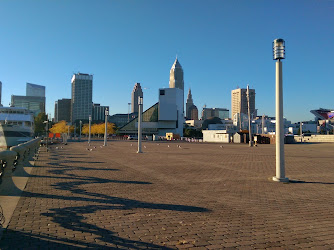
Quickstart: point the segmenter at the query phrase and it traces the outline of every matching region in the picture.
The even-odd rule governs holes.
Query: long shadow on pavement
[[[0,242],[1,249],[6,249],[31,247],[44,248],[44,246],[54,248],[85,247],[101,248],[109,246],[108,248],[117,247],[137,249],[142,249],[146,248],[153,249],[167,249],[169,248],[154,244],[122,238],[118,236],[114,232],[96,225],[85,222],[84,214],[92,214],[99,211],[118,210],[132,210],[138,208],[190,212],[209,212],[210,210],[201,207],[182,205],[157,203],[153,203],[118,197],[89,191],[80,187],[81,185],[94,184],[104,184],[111,183],[145,185],[153,183],[147,182],[114,180],[88,176],[78,176],[67,172],[75,170],[88,170],[84,167],[64,166],[57,164],[49,164],[50,167],[57,168],[52,170],[48,170],[49,173],[63,176],[49,176],[49,178],[57,177],[56,179],[61,178],[63,181],[51,185],[56,189],[71,192],[67,195],[47,194],[24,191],[21,197],[32,197],[73,201],[83,201],[95,205],[73,206],[58,208],[52,208],[40,215],[51,218],[52,222],[56,223],[63,228],[74,231],[91,234],[96,241],[103,242],[100,244],[95,241],[95,243],[86,242],[83,240],[77,240],[55,237],[48,234],[43,235],[12,230],[7,230],[3,238]],[[87,168],[90,170],[105,170],[107,169]]]
[[[320,182],[310,181],[294,180],[289,180],[289,183],[298,184],[318,184],[333,185],[334,183],[334,182]]]

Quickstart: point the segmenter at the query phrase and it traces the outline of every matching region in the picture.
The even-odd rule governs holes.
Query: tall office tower
[[[183,71],[182,67],[179,62],[177,58],[176,58],[171,68],[170,73],[169,87],[172,88],[176,88],[181,89],[183,94],[182,93],[183,98],[182,103],[183,103],[182,110],[182,116],[184,119],[184,86]]]
[[[99,104],[93,104],[92,119],[94,121],[104,121],[105,119],[105,110],[108,109],[109,111],[109,106],[102,106]]]
[[[136,83],[132,92],[131,97],[131,113],[138,113],[138,96],[143,97],[143,92],[141,88],[140,83]]]
[[[54,111],[55,117],[55,122],[58,122],[64,120],[67,122],[70,122],[71,120],[71,99],[67,99],[63,98],[64,99],[59,99],[59,100],[55,102],[55,113]]]
[[[169,87],[172,88],[178,88],[184,90],[184,86],[183,71],[182,67],[177,59],[178,58],[176,58],[174,63],[170,71],[170,76]]]
[[[27,109],[33,112],[36,117],[41,112],[45,113],[45,97],[37,96],[22,96],[12,95],[11,98],[11,107],[22,107]]]
[[[188,119],[193,120],[198,120],[198,110],[196,106],[194,105],[193,105],[189,107],[190,118]]]
[[[231,93],[231,110],[232,108],[231,117],[233,118],[236,113],[242,113],[247,115],[248,113],[247,91],[247,89],[244,89],[238,88],[239,89],[232,90]],[[251,116],[256,117],[257,115],[257,111],[255,108],[255,89],[249,89],[250,94],[249,98],[250,108],[250,112]]]
[[[34,96],[45,97],[45,86],[29,83],[26,83],[26,96]]]
[[[88,120],[90,115],[92,115],[92,91],[93,79],[93,75],[78,73],[73,75],[71,82],[72,83],[71,104],[71,120],[72,124],[76,122],[81,119],[82,120]]]
[[[191,92],[191,89],[189,88],[187,99],[186,104],[186,118],[189,120],[191,117],[191,113],[190,108],[193,104],[194,105]]]
[[[208,108],[205,106],[204,105],[202,112],[202,120],[209,119],[207,118],[213,117],[217,117],[221,119],[225,119],[229,118],[229,110],[225,108]]]

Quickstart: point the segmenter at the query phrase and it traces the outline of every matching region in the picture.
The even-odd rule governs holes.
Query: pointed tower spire
[[[169,87],[172,88],[178,88],[184,90],[183,72],[182,66],[180,64],[177,58],[177,56],[174,62],[170,71],[170,76]]]

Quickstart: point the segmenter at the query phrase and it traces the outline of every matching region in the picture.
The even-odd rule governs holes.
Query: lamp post
[[[130,109],[131,103],[128,103],[128,121],[129,123],[129,119]]]
[[[46,129],[45,127],[46,131],[46,136],[45,134],[46,142],[46,150],[48,153],[48,117],[47,120],[42,123],[45,123],[46,125]]]
[[[91,122],[92,118],[90,114],[89,116],[89,135],[88,142],[90,145],[91,141]]]
[[[300,134],[301,144],[303,142],[302,139],[303,139],[302,136],[303,133],[302,130],[303,123],[301,121],[300,124]]]
[[[247,102],[248,106],[247,104],[248,108],[248,123],[249,127],[248,125],[249,135],[249,146],[252,147],[253,145],[252,137],[251,126],[251,120],[250,109],[249,94],[249,85],[247,85]]]
[[[138,149],[137,153],[142,153],[141,147],[142,139],[142,127],[141,129],[142,121],[142,117],[143,101],[143,97],[140,97],[139,95],[138,100],[138,104],[139,108],[138,113]]]
[[[80,131],[79,137],[79,141],[81,141],[81,137],[82,125],[82,121],[80,119],[80,127],[79,131]]]
[[[289,179],[285,177],[285,167],[284,146],[284,136],[283,113],[283,97],[282,74],[282,64],[281,60],[285,58],[285,41],[282,39],[275,39],[273,42],[273,59],[276,60],[276,176],[272,177],[274,181],[283,182],[289,182]]]
[[[105,126],[104,141],[104,145],[102,146],[107,146],[107,119],[109,112],[107,108],[105,110]]]

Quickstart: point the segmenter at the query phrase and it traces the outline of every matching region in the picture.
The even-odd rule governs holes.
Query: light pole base
[[[274,181],[278,182],[282,182],[286,183],[290,181],[289,180],[287,177],[283,178],[278,178],[275,176],[271,179]]]
[[[137,151],[137,153],[144,153],[141,151]]]
[[[253,141],[249,141],[249,147],[253,147]]]

